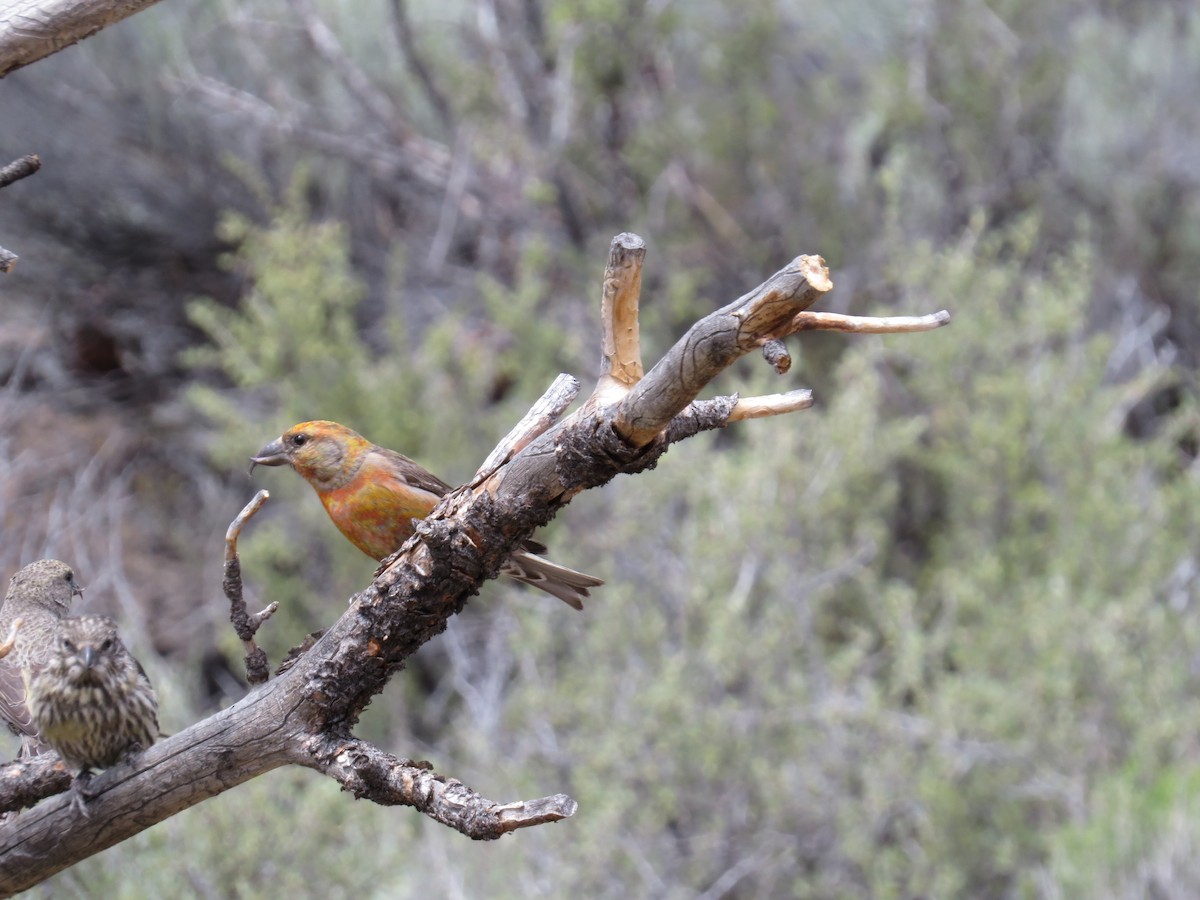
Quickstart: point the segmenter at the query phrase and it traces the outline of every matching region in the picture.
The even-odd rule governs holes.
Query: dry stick
[[[261,489],[231,523],[227,530],[223,582],[224,592],[230,604],[230,619],[239,638],[243,641],[246,651],[245,663],[248,682],[252,685],[264,683],[269,677],[269,664],[265,653],[254,641],[255,632],[278,610],[278,602],[273,602],[257,614],[249,615],[244,599],[239,557],[237,553],[237,541],[244,526],[261,508],[269,498],[269,492]]]
[[[602,358],[600,379],[592,398],[594,403],[610,403],[622,396],[642,378],[644,373],[640,352],[639,309],[642,267],[646,253],[646,243],[636,234],[622,233],[612,239],[604,275],[601,306],[602,332]]]
[[[785,344],[780,340],[772,338],[763,342],[762,351],[764,358],[775,370],[779,374],[786,374],[790,369],[792,360]]]
[[[409,18],[405,0],[392,0],[393,24],[397,40],[404,54],[406,64],[422,88],[428,102],[437,115],[444,129],[448,132],[453,131],[453,118],[449,102],[434,80],[430,70],[418,46]]]
[[[754,290],[696,323],[633,388],[612,412],[612,426],[628,445],[637,448],[646,447],[669,425],[674,417],[685,410],[703,388],[737,359],[763,344],[764,340],[783,337],[794,331],[788,327],[796,316],[833,287],[821,256],[799,256]]]
[[[41,168],[41,158],[36,154],[28,154],[0,168],[0,188],[6,187],[14,182],[29,176],[33,174]]]
[[[289,0],[289,5],[302,24],[314,49],[333,69],[351,97],[367,115],[389,130],[395,143],[400,145],[419,180],[440,190],[445,184],[451,168],[451,151],[445,145],[423,136],[404,119],[389,97],[374,84],[367,72],[352,59],[327,23],[321,18],[312,0]]]
[[[158,0],[89,0],[85,2],[48,2],[44,0],[5,0],[0,6],[0,78],[17,69],[63,49],[153,4]]]
[[[560,374],[529,411],[494,448],[468,484],[473,487],[481,483],[555,423],[578,395],[580,388],[579,380],[568,374]]]
[[[319,770],[333,778],[358,799],[368,799],[382,805],[408,805],[428,814],[434,806],[444,811],[438,820],[478,840],[495,839],[518,829],[560,820],[575,815],[578,803],[565,794],[505,804],[487,801],[460,781],[436,775],[429,763],[400,759],[363,741],[351,740],[332,742],[328,754],[318,752]]]
[[[812,330],[830,330],[849,333],[883,334],[894,333],[912,333],[932,330],[948,324],[951,319],[950,313],[944,309],[936,313],[920,316],[871,317],[846,315],[828,312],[800,312],[793,320],[789,333]]]
[[[0,168],[0,188],[6,187],[14,182],[29,176],[36,172],[41,166],[40,158],[35,154],[29,154],[14,161]],[[16,254],[0,246],[0,273],[6,274],[10,272],[19,258]]]
[[[786,414],[811,407],[814,401],[812,391],[808,389],[800,389],[789,392],[739,399],[728,416],[728,422]]]

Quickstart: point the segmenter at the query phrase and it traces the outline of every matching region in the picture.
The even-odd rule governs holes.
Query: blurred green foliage
[[[615,230],[638,229],[650,243],[643,293],[644,356],[650,364],[690,321],[755,285],[798,252],[821,252],[833,265],[833,308],[868,313],[954,311],[951,327],[919,336],[802,335],[785,386],[756,359],[734,367],[714,390],[755,394],[812,384],[818,406],[794,416],[746,423],[675,446],[655,471],[579,497],[547,534],[555,559],[609,579],[582,616],[495,581],[370,709],[359,732],[404,755],[423,756],[497,801],[568,791],[582,804],[575,819],[481,848],[406,811],[369,808],[304,773],[276,772],[188,812],[50,882],[42,894],[273,896],[282,891],[339,896],[835,897],[1192,896],[1200,885],[1197,785],[1200,738],[1195,365],[1200,356],[1195,86],[1200,70],[1200,12],[1183,3],[755,2],[415,5],[409,12],[451,126],[374,9],[320,3],[349,55],[394,104],[401,127],[368,116],[352,83],[316,65],[290,26],[255,44],[245,20],[229,19],[235,41],[210,53],[237,88],[273,98],[289,115],[289,142],[262,125],[227,136],[261,184],[218,227],[235,296],[190,301],[189,408],[199,413],[213,467],[229,469],[296,420],[332,417],[414,457],[450,481],[463,479],[560,370],[589,378],[604,244]],[[374,566],[338,536],[308,488],[288,472],[262,473],[276,499],[242,539],[246,572],[285,612],[262,634],[274,654],[333,617]],[[417,185],[419,155],[391,168],[384,150],[435,137],[466,175],[460,193]],[[134,21],[161,30],[157,11]]]

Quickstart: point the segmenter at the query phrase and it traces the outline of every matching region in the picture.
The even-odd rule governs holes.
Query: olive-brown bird
[[[132,754],[150,747],[159,734],[157,696],[140,663],[131,655],[120,640],[115,621],[105,616],[90,615],[60,620],[45,664],[27,676],[28,690],[27,705],[41,735],[77,773],[74,786],[76,807],[82,810],[92,769],[109,768]]]
[[[334,422],[319,420],[297,424],[252,456],[252,465],[290,466],[313,487],[335,525],[357,548],[378,561],[394,552],[414,533],[413,519],[425,518],[452,487],[404,455],[374,444],[353,430]],[[535,554],[546,551],[543,545],[528,540],[500,570],[503,574],[552,594],[576,609],[582,609],[582,598],[589,596],[589,588],[603,584],[603,580],[559,565]]]
[[[58,622],[68,614],[74,597],[82,594],[83,588],[77,583],[73,570],[65,563],[52,559],[43,559],[25,566],[13,576],[0,610],[0,636],[8,635],[17,619],[21,622],[14,647],[0,662],[0,717],[12,732],[22,738],[20,758],[44,752],[48,746],[40,736],[26,703],[25,671],[35,672],[44,665],[55,645]]]

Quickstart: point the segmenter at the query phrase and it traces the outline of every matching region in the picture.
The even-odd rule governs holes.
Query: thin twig
[[[269,498],[269,493],[261,489],[227,528],[223,584],[224,592],[230,604],[230,618],[237,635],[243,642],[246,652],[245,662],[248,682],[253,685],[265,682],[269,676],[269,665],[265,652],[255,644],[254,637],[257,631],[278,609],[278,603],[274,602],[260,612],[252,615],[248,613],[243,594],[243,587],[237,548],[237,541],[244,526],[261,508]]]
[[[803,311],[797,314],[792,322],[791,332],[814,330],[828,330],[851,333],[868,333],[872,334],[924,332],[944,326],[951,321],[951,315],[946,309],[935,313],[922,316],[906,316],[884,317],[854,316],[828,312]]]
[[[344,789],[360,799],[365,798],[382,805],[406,805],[416,808],[432,818],[476,840],[493,840],[519,829],[561,820],[573,816],[578,808],[577,802],[565,794],[499,805],[486,799],[460,781],[437,774],[427,762],[416,763],[395,757],[364,741],[352,740],[330,740],[327,747],[315,754],[313,766],[338,781]]]
[[[528,412],[494,448],[470,482],[473,487],[480,484],[556,422],[576,397],[580,389],[580,382],[570,374],[560,374]]]
[[[453,118],[449,102],[433,78],[432,73],[419,50],[408,14],[406,0],[392,0],[393,25],[397,40],[404,54],[407,65],[422,88],[428,102],[437,115],[444,129],[449,133],[453,131]]]
[[[729,422],[786,414],[811,407],[814,402],[812,391],[808,389],[799,389],[789,392],[739,399],[728,417]]]
[[[764,359],[771,364],[778,374],[784,374],[790,370],[792,360],[786,346],[780,339],[768,339],[763,343],[762,348]]]
[[[0,188],[6,187],[14,182],[29,176],[38,171],[41,166],[40,157],[36,154],[27,154],[0,168]]]

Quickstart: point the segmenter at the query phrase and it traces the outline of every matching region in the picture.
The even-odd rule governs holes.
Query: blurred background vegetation
[[[457,480],[465,477],[559,371],[596,375],[599,279],[611,235],[633,229],[649,242],[643,294],[644,353],[650,362],[693,320],[751,288],[799,253],[822,253],[837,285],[822,308],[868,315],[954,310],[952,327],[915,337],[803,335],[784,379],[748,360],[716,386],[721,393],[815,388],[816,409],[703,436],[673,449],[654,472],[579,497],[546,534],[557,560],[609,579],[582,616],[536,594],[494,581],[369,709],[361,734],[505,800],[567,791],[582,803],[575,819],[479,846],[410,812],[356,803],[310,772],[273,772],[52,879],[35,896],[722,897],[1193,897],[1200,893],[1200,593],[1197,369],[1200,365],[1200,9],[1185,0],[844,0],[625,0],[348,3],[344,0],[171,0],[2,82],[0,159],[38,151],[45,168],[0,195],[0,242],[23,257],[4,287],[0,335],[0,557],[7,573],[43,554],[70,560],[90,587],[84,607],[119,614],[163,696],[165,728],[175,730],[241,695],[240,660],[219,589],[222,531],[256,487],[274,496],[242,541],[252,590],[284,611],[262,634],[274,655],[333,619],[375,566],[336,535],[309,489],[287,472],[244,475],[248,455],[295,420],[333,417]]]

